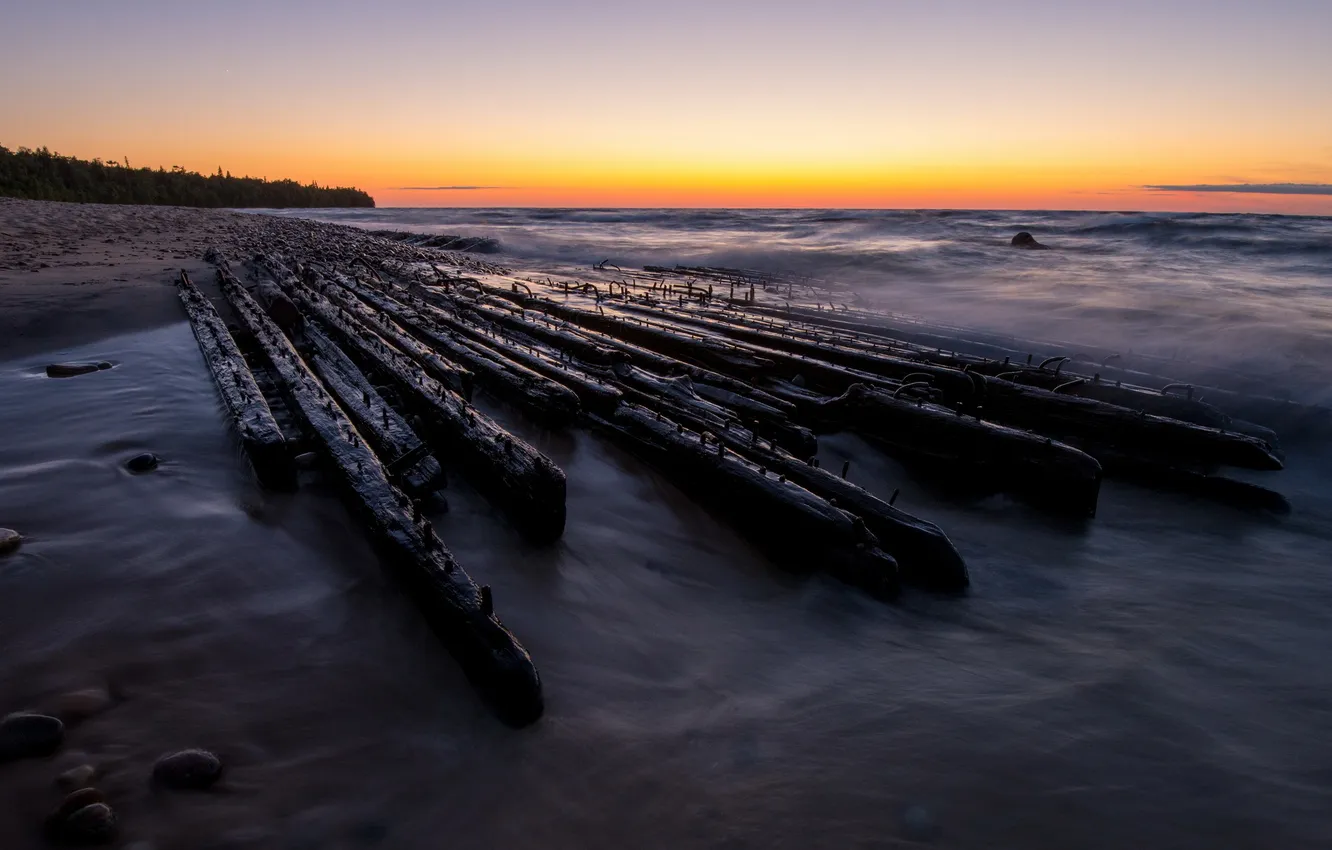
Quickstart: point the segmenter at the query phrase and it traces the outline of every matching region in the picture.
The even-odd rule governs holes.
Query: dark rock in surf
[[[117,820],[114,812],[97,790],[92,788],[86,788],[72,793],[46,821],[48,837],[61,844],[79,846],[107,844],[115,840],[117,832]]]
[[[221,776],[223,767],[219,758],[211,752],[197,749],[190,749],[163,756],[156,763],[153,770],[153,780],[156,785],[175,790],[205,790],[214,785]]]
[[[112,363],[102,361],[94,363],[74,363],[50,364],[45,369],[47,376],[55,378],[66,377],[71,377],[112,368]]]
[[[1012,239],[1010,244],[1013,247],[1038,250],[1048,249],[1049,246],[1037,242],[1030,232],[1023,231],[1016,234]]]
[[[48,756],[55,752],[63,742],[64,724],[57,718],[37,714],[18,713],[10,715],[0,722],[0,763],[23,758]]]
[[[48,831],[53,833],[59,830],[62,824],[74,813],[88,806],[106,802],[105,798],[97,788],[85,787],[70,793],[47,819],[46,824]]]
[[[142,473],[151,471],[157,468],[161,460],[153,453],[147,452],[135,456],[129,459],[126,463],[126,467],[130,472],[137,473]]]
[[[17,550],[22,542],[22,537],[18,532],[7,528],[0,528],[0,555],[5,555]]]

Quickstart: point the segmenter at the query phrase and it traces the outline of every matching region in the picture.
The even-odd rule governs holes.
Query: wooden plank
[[[490,591],[475,584],[432,530],[428,522],[412,514],[409,498],[391,483],[387,472],[340,406],[305,365],[295,348],[234,277],[219,269],[221,289],[272,364],[283,391],[304,428],[314,437],[350,508],[360,518],[385,561],[405,580],[410,596],[474,682],[505,721],[519,726],[533,723],[544,710],[540,676],[523,646],[494,614]]]
[[[178,292],[205,361],[219,390],[229,415],[259,481],[266,487],[284,490],[294,489],[297,483],[296,470],[284,437],[247,364],[221,318],[208,300],[182,270],[178,283]]]

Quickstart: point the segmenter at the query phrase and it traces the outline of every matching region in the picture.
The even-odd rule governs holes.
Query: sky
[[[824,0],[797,2],[523,0],[449,1],[230,0],[0,0],[0,146],[46,147],[67,155],[361,187],[382,206],[543,206],[1145,209],[1332,214],[1332,0],[1049,2],[977,0]]]

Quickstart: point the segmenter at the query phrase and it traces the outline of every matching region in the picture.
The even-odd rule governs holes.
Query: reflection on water
[[[158,847],[355,848],[632,847],[833,848],[890,846],[912,833],[951,847],[1314,847],[1332,829],[1332,675],[1329,671],[1329,457],[1295,457],[1281,480],[1296,512],[1280,522],[1109,483],[1095,521],[1070,526],[998,498],[969,506],[947,503],[856,438],[840,435],[823,441],[824,464],[853,458],[852,477],[945,527],[971,564],[975,590],[962,601],[909,593],[899,606],[882,605],[829,579],[786,575],[638,461],[584,432],[544,435],[500,409],[496,414],[546,452],[569,473],[569,529],[558,545],[533,550],[455,476],[450,511],[431,520],[475,579],[494,586],[497,610],[535,656],[547,687],[547,716],[519,733],[494,721],[393,583],[384,577],[339,503],[315,480],[291,496],[259,492],[242,463],[187,325],[181,324],[48,358],[116,360],[117,369],[62,381],[37,376],[45,358],[0,365],[0,522],[29,536],[19,554],[0,560],[0,712],[41,707],[62,692],[109,683],[124,702],[72,730],[59,757],[0,766],[0,847],[41,847],[35,825],[58,798],[50,783],[59,771],[86,760],[107,771],[100,785],[120,813],[126,837]],[[225,792],[182,798],[154,796],[145,779],[156,755],[185,745],[215,748],[230,765]],[[131,476],[119,464],[142,450],[163,457],[156,473]]]

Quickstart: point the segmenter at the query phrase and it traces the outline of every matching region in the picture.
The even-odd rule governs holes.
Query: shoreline
[[[517,734],[493,718],[414,609],[411,598],[383,575],[357,524],[317,476],[295,495],[260,491],[245,466],[172,286],[181,267],[212,290],[203,250],[214,245],[240,259],[272,235],[373,234],[287,217],[205,210],[0,202],[0,306],[0,361],[15,366],[60,350],[118,362],[112,370],[57,381],[1,369],[0,520],[30,535],[16,554],[0,558],[0,712],[47,709],[67,693],[105,687],[115,705],[75,726],[57,756],[0,765],[0,845],[38,850],[41,820],[61,799],[54,777],[86,762],[123,821],[123,846],[239,848],[376,847],[429,850],[443,833],[459,848],[635,845],[647,848],[914,846],[927,835],[942,847],[1316,847],[1327,829],[1324,725],[1332,681],[1308,660],[1332,649],[1322,614],[1332,602],[1317,553],[1328,537],[1327,452],[1290,463],[1291,486],[1299,495],[1294,522],[1255,516],[1108,480],[1094,522],[1064,524],[1001,497],[968,504],[936,493],[867,441],[846,433],[820,440],[820,461],[883,497],[901,487],[900,505],[945,527],[974,570],[975,592],[957,600],[914,594],[889,607],[828,578],[797,579],[777,569],[738,533],[631,454],[587,431],[550,432],[483,398],[477,406],[567,470],[569,523],[559,543],[535,547],[459,475],[430,523],[471,576],[493,587],[501,613],[538,661],[549,699],[544,719]],[[227,766],[224,792],[183,797],[152,793],[146,778],[157,755],[193,745],[217,751]],[[153,474],[130,475],[124,460],[146,450],[164,460]]]

